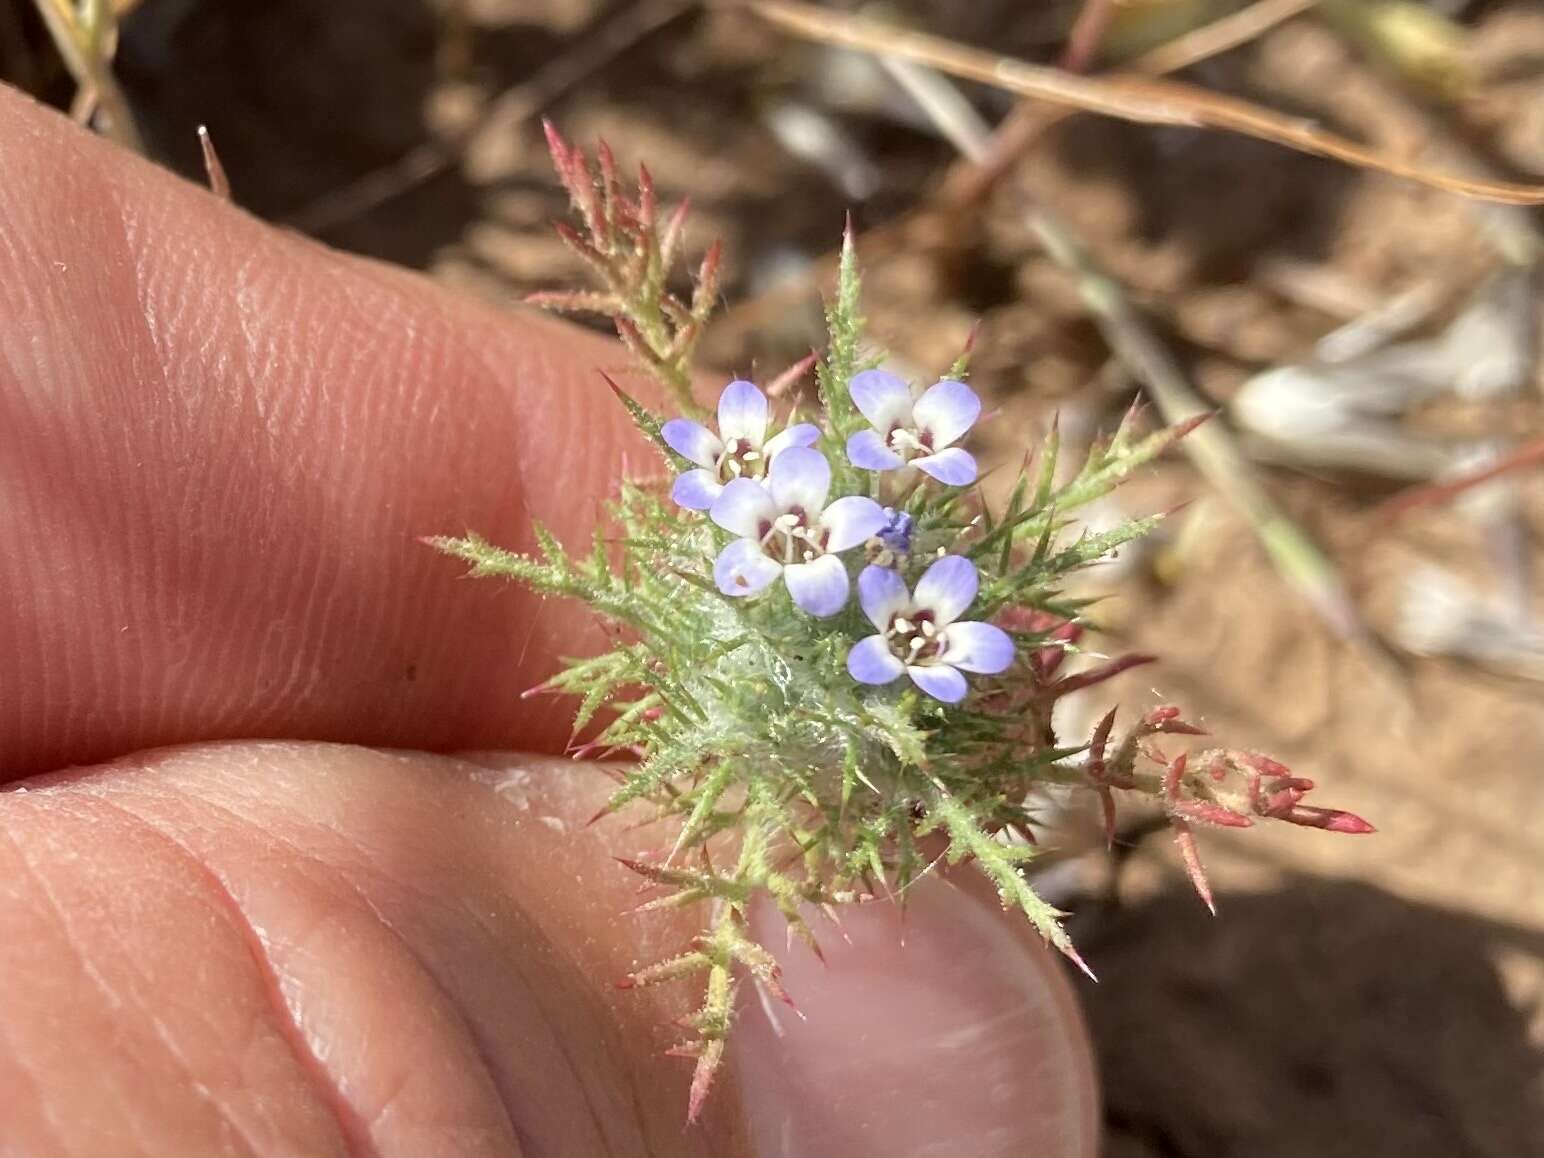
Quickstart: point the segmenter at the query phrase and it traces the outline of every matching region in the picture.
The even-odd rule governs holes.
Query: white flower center
[[[926,665],[942,661],[946,643],[930,609],[914,609],[909,616],[904,614],[895,616],[884,636],[891,651],[909,665]]]
[[[759,479],[765,477],[767,462],[760,448],[744,437],[728,441],[716,461],[715,466],[719,483],[726,483],[740,477]]]
[[[918,455],[932,454],[933,450],[931,433],[921,430],[914,430],[903,427],[897,427],[890,432],[886,441],[889,447],[906,458]]]
[[[811,562],[825,553],[826,544],[829,538],[829,531],[818,525],[810,525],[804,512],[795,510],[781,514],[763,526],[759,542],[764,554],[784,565]]]

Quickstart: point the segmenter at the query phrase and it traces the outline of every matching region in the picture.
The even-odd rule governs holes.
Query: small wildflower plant
[[[1164,754],[1158,736],[1201,734],[1171,706],[1150,710],[1116,739],[1113,711],[1090,738],[1057,738],[1050,721],[1056,700],[1152,658],[1130,655],[1069,676],[1059,670],[1082,636],[1085,605],[1060,593],[1063,579],[1155,527],[1158,516],[1068,541],[1072,512],[1104,495],[1187,433],[1184,425],[1137,438],[1134,413],[1062,483],[1054,432],[996,510],[976,491],[977,462],[962,445],[982,412],[963,357],[936,383],[910,383],[883,368],[864,343],[856,262],[849,232],[829,313],[829,347],[816,361],[819,409],[810,422],[779,414],[770,399],[804,367],[767,391],[741,379],[720,388],[711,417],[697,401],[687,359],[714,300],[718,250],[709,250],[687,298],[666,288],[686,209],[661,222],[647,171],[626,190],[603,146],[597,169],[548,127],[552,156],[584,227],[559,231],[598,274],[598,293],[540,295],[544,305],[611,315],[623,339],[671,395],[675,414],[655,414],[611,384],[659,458],[656,476],[622,482],[613,515],[586,552],[575,555],[538,527],[538,554],[511,553],[474,536],[433,542],[471,564],[473,575],[507,577],[550,595],[582,600],[617,629],[611,651],[573,660],[539,689],[575,696],[578,752],[629,755],[607,810],[644,809],[671,826],[660,850],[622,863],[661,892],[643,908],[701,906],[703,933],[675,957],[638,969],[626,986],[698,979],[704,996],[678,1051],[697,1060],[687,1117],[695,1118],[723,1057],[740,986],[748,980],[785,1000],[775,959],[750,933],[749,908],[759,897],[776,906],[794,933],[819,950],[811,914],[836,915],[840,905],[905,896],[913,883],[942,864],[970,864],[1057,949],[1082,966],[1054,908],[1036,895],[1026,875],[1038,790],[1050,785],[1084,787],[1098,799],[1113,837],[1116,792],[1147,797],[1166,813],[1197,891],[1211,904],[1192,834],[1195,825],[1247,827],[1264,818],[1345,832],[1371,831],[1357,816],[1301,803],[1312,783],[1253,753],[1221,749]]]

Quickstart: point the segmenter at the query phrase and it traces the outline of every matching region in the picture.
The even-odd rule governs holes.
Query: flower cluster
[[[695,466],[676,478],[671,495],[682,508],[707,512],[712,522],[736,537],[719,552],[713,570],[717,590],[735,599],[759,595],[781,578],[794,604],[809,615],[829,619],[849,603],[850,574],[840,555],[868,543],[872,560],[857,578],[862,611],[880,634],[861,639],[849,652],[848,671],[857,682],[873,685],[891,683],[904,673],[927,694],[950,705],[962,701],[968,689],[961,671],[993,675],[1006,671],[1015,657],[1012,641],[1004,631],[987,623],[958,621],[976,598],[977,569],[965,556],[944,554],[921,576],[914,599],[897,570],[909,556],[913,517],[859,493],[830,499],[833,471],[824,453],[815,447],[823,432],[811,423],[791,424],[769,439],[770,406],[765,395],[749,381],[735,380],[720,394],[717,433],[691,419],[675,418],[661,426],[661,437],[671,450]],[[978,396],[963,381],[941,380],[916,397],[900,378],[881,369],[855,374],[848,384],[853,403],[872,426],[847,440],[847,458],[854,467],[875,473],[914,467],[943,485],[964,486],[976,481],[976,463],[967,451],[953,445],[971,428],[982,410]]]
[[[732,381],[718,399],[716,422],[660,418],[613,383],[613,389],[673,475],[667,500],[655,477],[624,483],[590,550],[572,551],[538,526],[535,554],[504,550],[474,535],[433,541],[483,575],[510,578],[550,596],[584,601],[610,629],[610,649],[570,661],[538,689],[574,697],[576,753],[627,753],[608,811],[643,805],[670,828],[663,841],[640,837],[652,851],[621,862],[659,892],[644,907],[702,906],[702,931],[675,954],[630,974],[629,987],[698,979],[701,1004],[681,1021],[687,1035],[674,1052],[696,1059],[686,1116],[696,1117],[723,1061],[744,983],[781,996],[777,956],[757,939],[749,914],[756,899],[774,904],[794,934],[814,942],[805,914],[887,896],[905,901],[913,884],[943,863],[971,865],[1056,948],[1081,963],[1057,909],[1035,893],[1033,829],[1044,828],[1043,789],[1079,788],[1097,801],[1113,838],[1118,798],[1141,797],[1162,810],[1201,898],[1210,901],[1194,831],[1202,825],[1290,824],[1344,833],[1371,831],[1358,817],[1302,802],[1312,783],[1253,753],[1193,747],[1200,730],[1169,707],[1149,709],[1117,733],[1113,711],[1087,736],[1058,734],[1058,702],[1154,658],[1132,654],[1067,673],[1062,662],[1080,649],[1088,605],[1063,593],[1065,579],[1157,526],[1158,516],[1076,535],[1075,512],[1100,499],[1186,434],[1189,424],[1142,434],[1136,409],[1076,464],[1060,460],[1055,432],[994,503],[976,491],[977,463],[962,443],[982,414],[980,397],[965,381],[969,352],[924,390],[883,369],[865,344],[855,251],[848,236],[829,309],[826,349],[779,380],[791,384],[814,366],[816,407],[810,421],[775,422],[766,394],[748,381]],[[698,411],[690,353],[718,297],[716,247],[703,256],[687,296],[671,292],[685,213],[660,214],[646,173],[632,192],[604,148],[594,167],[548,127],[555,164],[583,227],[562,236],[597,275],[598,292],[543,296],[544,305],[608,315],[642,367],[687,415]]]

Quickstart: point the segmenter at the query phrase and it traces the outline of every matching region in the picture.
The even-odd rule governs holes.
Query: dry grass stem
[[[212,193],[224,200],[231,200],[232,194],[229,180],[206,125],[200,125],[197,129],[207,180]]]
[[[134,5],[114,5],[102,0],[86,0],[78,10],[67,0],[35,0],[35,6],[65,66],[79,88],[71,112],[84,123],[99,117],[103,133],[134,152],[145,153],[145,148],[126,99],[111,71],[111,62],[116,46],[119,11],[126,12]]]
[[[1303,152],[1386,173],[1475,199],[1522,205],[1544,204],[1544,186],[1477,180],[1437,171],[1363,146],[1302,119],[1287,116],[1244,101],[1180,84],[1126,76],[1084,77],[975,49],[938,37],[894,28],[878,22],[784,0],[750,0],[750,8],[777,27],[804,38],[909,61],[958,78],[976,81],[1024,96],[1134,122],[1226,130],[1275,143]]]

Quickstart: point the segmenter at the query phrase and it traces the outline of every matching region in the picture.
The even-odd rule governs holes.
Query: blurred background
[[[871,333],[912,376],[936,376],[974,335],[973,379],[996,412],[979,435],[987,461],[1011,464],[1059,418],[1067,458],[1141,396],[1171,419],[1204,408],[1223,413],[1091,517],[1111,520],[1186,504],[1155,538],[1088,574],[1103,651],[1161,656],[1070,703],[1063,734],[1082,739],[1109,704],[1178,703],[1229,744],[1262,750],[1318,783],[1317,801],[1358,811],[1381,830],[1360,839],[1279,826],[1204,834],[1218,918],[1199,904],[1162,829],[1134,817],[1112,856],[1075,802],[1062,819],[1065,846],[1038,882],[1062,906],[1101,985],[1079,982],[1100,1057],[1111,1157],[1544,1155],[1544,606],[1538,579],[1544,520],[1544,432],[1538,359],[1540,213],[1482,204],[1233,134],[1106,120],[791,35],[737,8],[667,0],[124,0],[0,0],[0,78],[141,144],[159,162],[205,181],[197,127],[207,124],[237,202],[259,216],[500,302],[581,283],[585,273],[549,228],[566,209],[542,146],[541,115],[582,143],[603,135],[625,165],[647,162],[666,201],[692,200],[688,251],[725,239],[725,309],[702,347],[707,368],[768,379],[819,344],[833,251],[850,210],[863,256]],[[911,0],[863,10],[878,21],[1093,77],[1112,71],[1159,73],[1319,124],[1406,161],[1483,179],[1544,182],[1544,3],[1519,0]],[[82,96],[80,43],[93,35],[117,82]]]

